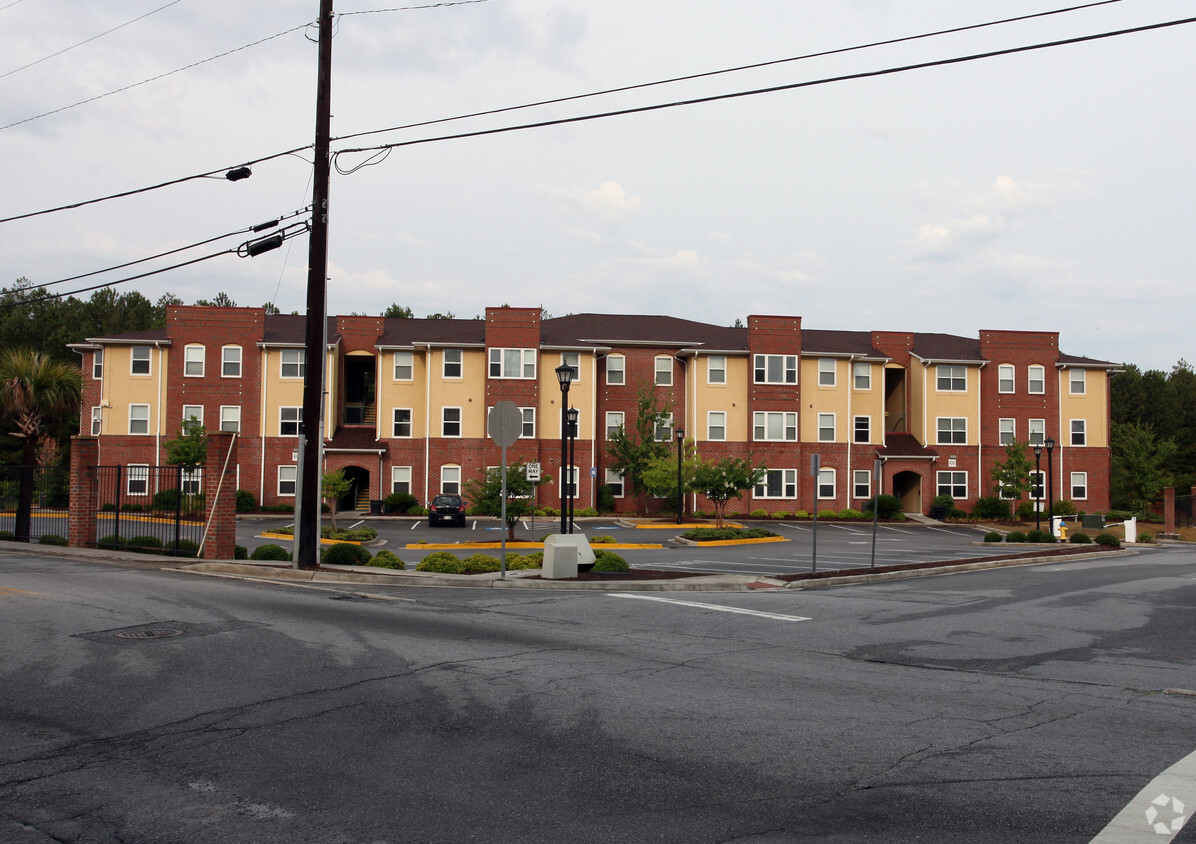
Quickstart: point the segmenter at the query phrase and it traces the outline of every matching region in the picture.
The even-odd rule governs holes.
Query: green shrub
[[[1028,541],[1027,535],[1020,531],[1011,531],[1006,537],[1006,543],[1024,543]]]
[[[779,535],[768,529],[759,527],[746,529],[740,528],[725,527],[721,528],[694,528],[682,534],[683,538],[693,541],[701,542],[773,537]]]
[[[53,534],[47,534],[40,537],[38,544],[58,546],[65,546],[68,544],[67,539],[59,535]]]
[[[1001,533],[995,530],[987,532],[984,536],[984,542],[1003,542],[1003,537]]]
[[[1076,509],[1073,503],[1067,500],[1061,500],[1054,503],[1052,511],[1053,515],[1058,516],[1072,516],[1076,515]]]
[[[886,494],[882,494],[865,502],[862,509],[864,513],[870,514],[875,507],[877,519],[892,519],[901,513],[901,500],[895,496]]]
[[[810,513],[804,510],[798,510],[793,513],[793,519],[807,519],[811,518]]]
[[[1143,533],[1139,533],[1137,541],[1141,543],[1152,544],[1156,542],[1155,536],[1149,533],[1141,532]]]
[[[838,518],[846,520],[858,520],[864,518],[864,512],[850,508],[846,508],[838,512]]]
[[[427,572],[458,574],[463,572],[461,561],[454,555],[447,551],[436,551],[426,556],[418,565],[416,570]]]
[[[1011,518],[1011,509],[1009,501],[995,496],[986,496],[978,499],[972,513],[973,517],[983,520],[1005,520]]]
[[[367,566],[372,556],[368,550],[359,545],[344,543],[338,543],[327,547],[322,551],[320,565],[357,566]]]
[[[294,513],[294,505],[289,503],[279,503],[281,504],[269,505],[264,505],[259,509],[263,512]]]
[[[507,570],[523,570],[540,568],[542,565],[542,552],[536,552],[539,556],[533,560],[533,555],[524,555],[516,553],[508,553],[506,560]]]
[[[615,508],[615,500],[612,489],[609,484],[603,484],[598,487],[597,494],[597,508],[599,512],[606,513],[614,512]]]
[[[604,549],[597,549],[595,552],[596,559],[593,568],[590,570],[597,573],[614,573],[627,572],[630,568],[625,559],[620,555]]]
[[[1100,545],[1115,548],[1119,548],[1121,544],[1119,538],[1112,534],[1108,533],[1101,533],[1095,537],[1095,542]]]
[[[363,542],[370,541],[377,538],[378,533],[376,529],[365,526],[349,529],[332,529],[331,526],[323,526],[321,530],[322,538],[328,539],[343,540],[355,542]]]
[[[249,552],[247,546],[235,545],[234,550],[234,560],[245,560],[249,559]]]
[[[265,561],[290,561],[290,554],[285,548],[277,544],[269,543],[260,546],[254,549],[250,556],[250,560]]]
[[[544,551],[536,551],[529,554],[524,555],[531,565],[527,566],[530,568],[541,568],[543,564]]]
[[[186,539],[179,539],[177,552],[172,541],[165,549],[166,554],[179,557],[197,558],[200,548],[199,543]]]
[[[753,510],[749,514],[751,518],[755,519],[759,519],[768,518],[769,514],[763,509],[758,508]]]
[[[944,517],[959,518],[967,515],[956,507],[954,498],[946,493],[935,497],[932,501],[932,510],[939,507],[943,507]]]
[[[601,535],[590,536],[589,541],[591,545],[596,544],[612,544],[617,542],[614,536],[609,534],[603,534]]]
[[[105,502],[101,507],[101,511],[106,512],[112,512],[117,509],[115,504],[111,502]]]
[[[119,537],[114,534],[103,537],[97,541],[97,549],[114,550],[124,547],[124,541]],[[0,533],[0,539],[12,539],[11,532],[4,531]],[[8,534],[6,538],[3,534]]]
[[[818,511],[818,518],[823,519],[832,519],[838,517],[837,511],[826,509],[822,509]]]
[[[577,517],[594,517],[599,515],[598,511],[590,506],[577,511],[574,515]]]
[[[1035,519],[1037,515],[1037,510],[1034,501],[1024,501],[1017,507],[1016,514],[1017,518],[1024,521]]]
[[[251,512],[257,510],[257,501],[252,491],[241,489],[236,490],[235,508],[236,512]]]
[[[127,541],[127,547],[139,552],[148,553],[163,553],[163,543],[158,537],[149,535],[141,535],[133,537]]]
[[[496,572],[500,570],[501,561],[496,557],[488,554],[478,553],[465,558],[461,560],[462,573],[477,573]]]
[[[1034,543],[1044,543],[1051,544],[1057,541],[1052,533],[1035,529],[1027,532],[1027,541]]]
[[[1076,531],[1069,536],[1069,542],[1073,544],[1091,544],[1093,540],[1088,534]]]
[[[405,570],[405,564],[391,551],[384,549],[375,554],[368,562],[367,565],[377,567],[383,567],[392,569]]]
[[[127,503],[121,506],[121,510],[127,512],[136,512],[138,513],[143,511],[142,505],[133,503]]]
[[[404,492],[396,492],[387,496],[384,500],[387,513],[407,514],[411,509],[419,504],[418,500],[414,495]]]

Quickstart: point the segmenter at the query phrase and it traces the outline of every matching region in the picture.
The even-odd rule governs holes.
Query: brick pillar
[[[68,517],[68,545],[72,547],[94,547],[97,539],[97,512],[98,508],[96,474],[99,447],[98,438],[87,436],[73,436],[71,446]]]
[[[1173,487],[1165,487],[1163,491],[1164,532],[1169,533],[1174,533],[1176,529],[1175,509],[1176,501],[1175,491]]]
[[[204,469],[204,497],[207,520],[207,536],[202,553],[205,559],[232,560],[235,555],[236,525],[235,512],[236,485],[235,481],[237,460],[235,434],[228,432],[213,432],[208,435],[207,457]],[[227,467],[227,471],[222,480],[221,473]]]

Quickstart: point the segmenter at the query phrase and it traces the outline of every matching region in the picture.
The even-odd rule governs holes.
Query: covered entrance
[[[907,470],[898,472],[893,478],[893,495],[900,499],[902,513],[919,513],[923,512],[922,503],[922,476],[916,472]]]

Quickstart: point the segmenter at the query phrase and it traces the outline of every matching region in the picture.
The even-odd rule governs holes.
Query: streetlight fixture
[[[568,457],[568,430],[567,414],[568,394],[570,386],[576,373],[573,367],[563,364],[555,369],[562,396],[561,411],[561,518],[560,534],[567,534],[567,520],[565,490],[566,476],[569,470]]]
[[[572,534],[574,530],[574,502],[576,494],[576,488],[573,474],[575,459],[575,446],[578,430],[579,411],[575,408],[569,408],[567,412],[568,430],[568,440],[569,444],[568,453],[569,462],[568,481],[568,533]]]
[[[1042,483],[1040,467],[1040,459],[1043,448],[1041,444],[1036,444],[1033,448],[1036,461],[1035,466],[1035,487],[1036,513],[1036,530],[1040,530]]]
[[[677,524],[681,524],[684,505],[683,477],[682,462],[683,456],[684,430],[678,427],[675,431],[675,435],[678,447],[677,470],[678,494]]]
[[[1054,535],[1053,512],[1053,501],[1054,497],[1053,486],[1053,465],[1052,456],[1055,445],[1055,440],[1048,436],[1045,440],[1044,444],[1047,452],[1048,462],[1047,494],[1048,500],[1048,519],[1050,532]]]

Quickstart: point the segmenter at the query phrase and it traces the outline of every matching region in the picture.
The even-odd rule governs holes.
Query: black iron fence
[[[1176,497],[1175,504],[1175,514],[1176,526],[1189,528],[1193,526],[1193,495],[1181,495]]]
[[[0,539],[16,539],[20,541],[45,541],[52,544],[66,544],[69,497],[69,470],[63,467],[20,466],[0,466]],[[23,489],[26,496],[27,505],[22,514],[21,502]]]
[[[205,514],[202,469],[189,470],[178,466],[97,466],[96,475],[97,536],[94,544],[100,548],[118,548],[179,556],[195,556],[203,537]]]

